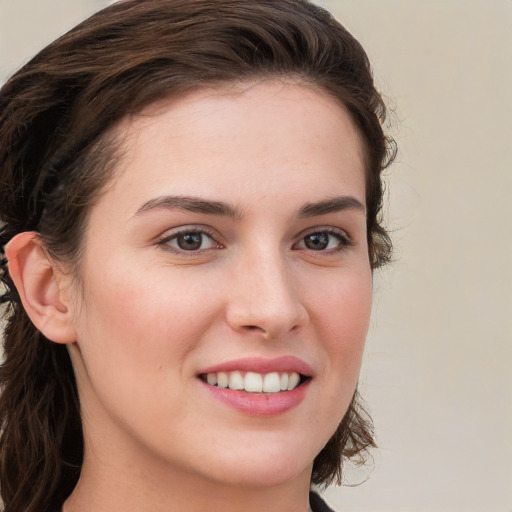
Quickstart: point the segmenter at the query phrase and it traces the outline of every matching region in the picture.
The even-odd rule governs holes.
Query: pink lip
[[[202,381],[200,381],[207,391],[217,399],[231,407],[243,413],[251,416],[266,417],[276,416],[286,412],[300,404],[305,397],[312,379],[310,379],[305,382],[293,390],[276,393],[262,394],[256,394],[250,393],[212,386]]]
[[[305,376],[313,376],[313,370],[309,364],[298,358],[293,356],[283,356],[274,359],[256,358],[244,358],[221,363],[204,369],[198,373],[201,374],[237,371],[247,372],[249,371],[264,374],[275,372],[294,372],[299,373]]]
[[[212,386],[200,379],[198,380],[212,396],[231,407],[243,413],[251,416],[268,417],[275,416],[286,412],[300,404],[306,395],[312,379],[307,380],[293,390],[274,393],[258,394]],[[314,372],[309,364],[294,356],[284,356],[272,359],[258,358],[245,358],[221,363],[204,369],[197,375],[204,375],[210,373],[238,371],[245,372],[254,372],[264,374],[275,372],[295,372],[311,378]]]

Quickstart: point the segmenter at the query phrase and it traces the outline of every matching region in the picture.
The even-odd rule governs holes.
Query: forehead
[[[281,112],[278,124],[284,125],[290,120],[299,129],[313,127],[317,119],[324,123],[329,119],[329,128],[341,128],[347,142],[354,143],[360,153],[360,158],[364,158],[363,141],[345,105],[331,93],[311,82],[297,78],[283,78],[265,79],[224,83],[180,92],[169,97],[165,97],[147,105],[139,112],[122,119],[116,130],[126,141],[130,142],[130,137],[137,136],[142,131],[149,133],[161,129],[162,125],[157,122],[159,117],[164,116],[175,123],[179,123],[184,136],[190,133],[185,125],[193,132],[200,132],[209,125],[215,125],[215,132],[220,135],[220,128],[227,125],[222,124],[222,119],[237,123],[240,135],[251,126],[258,127],[269,123],[276,126],[277,111]],[[331,116],[325,116],[327,110]],[[346,139],[349,134],[351,140]],[[310,134],[315,135],[311,129]],[[129,149],[129,143],[125,149]]]
[[[138,114],[124,119],[118,126],[116,132],[121,143],[123,156],[117,167],[116,188],[137,182],[137,193],[153,194],[160,188],[175,188],[174,193],[195,194],[202,190],[223,195],[236,192],[242,183],[258,191],[272,185],[283,190],[310,186],[324,193],[332,183],[357,189],[364,188],[364,152],[360,136],[346,108],[330,95],[306,85],[277,80],[267,80],[198,90],[156,102],[146,107]]]

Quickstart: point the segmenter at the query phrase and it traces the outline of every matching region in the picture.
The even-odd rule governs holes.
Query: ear
[[[65,275],[59,271],[55,262],[50,259],[43,247],[40,239],[35,232],[24,232],[17,235],[6,245],[5,250],[8,261],[9,274],[16,287],[24,308],[34,325],[48,339],[61,344],[71,343],[76,340],[76,334],[72,320],[72,316],[66,293],[67,289]]]

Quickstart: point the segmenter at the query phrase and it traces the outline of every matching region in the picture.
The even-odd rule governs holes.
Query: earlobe
[[[48,256],[36,232],[24,232],[17,235],[6,245],[5,250],[8,261],[9,274],[15,285],[25,310],[37,329],[43,333],[46,338],[58,343],[71,343],[77,339],[68,302],[63,284],[63,275],[58,270],[55,264]]]

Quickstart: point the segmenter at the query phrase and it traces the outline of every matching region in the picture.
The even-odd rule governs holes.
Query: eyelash
[[[158,245],[165,250],[179,255],[187,254],[191,256],[213,249],[222,249],[225,247],[214,239],[214,235],[211,231],[203,227],[186,227],[174,232],[170,235],[164,237],[158,241]],[[292,249],[301,251],[302,247],[296,247],[308,237],[315,235],[327,235],[336,239],[339,245],[334,248],[317,250],[306,247],[304,249],[317,254],[333,254],[338,253],[355,244],[347,234],[331,228],[318,228],[304,234],[299,241],[293,244]],[[177,239],[182,235],[192,235],[199,235],[208,237],[215,246],[204,249],[194,249],[188,250],[180,248],[171,247],[170,242]],[[201,245],[203,244],[204,240],[201,240]],[[332,243],[329,239],[328,244]]]
[[[163,249],[170,252],[181,255],[185,254],[194,255],[213,249],[220,249],[224,247],[215,240],[213,233],[204,227],[186,227],[174,232],[170,235],[166,236],[158,241],[158,245]],[[215,247],[210,247],[206,249],[189,250],[172,247],[169,243],[174,240],[177,240],[180,235],[187,235],[185,234],[206,236],[211,240]],[[201,240],[201,245],[205,241]]]
[[[333,254],[338,253],[354,245],[354,243],[351,239],[346,233],[330,228],[317,228],[314,230],[308,232],[301,237],[299,241],[293,245],[294,248],[300,243],[304,241],[308,237],[315,235],[328,235],[329,237],[333,237],[337,240],[339,244],[337,247],[329,249],[318,250],[306,248],[311,251],[318,254]]]

